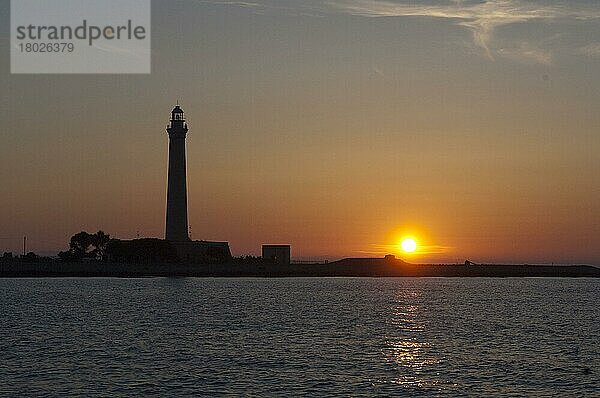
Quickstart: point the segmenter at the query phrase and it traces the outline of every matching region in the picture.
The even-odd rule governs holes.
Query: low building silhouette
[[[291,260],[291,245],[262,245],[262,256],[264,261],[267,262],[284,265],[289,265]]]
[[[212,264],[225,263],[230,261],[232,257],[227,242],[208,242],[204,241],[172,242],[166,240],[154,238],[143,238],[145,239],[123,240],[114,239],[109,242],[106,250],[107,256],[109,262],[142,264],[175,263],[202,264]]]
[[[180,260],[174,247],[168,241],[156,238],[143,238],[145,239],[124,240],[112,239],[107,246],[106,251],[107,258],[109,262],[127,263],[178,263]]]
[[[195,241],[189,241],[187,242],[171,242],[171,244],[174,248],[180,261],[188,263],[208,263],[206,264],[224,263],[229,262],[232,258],[228,242]]]

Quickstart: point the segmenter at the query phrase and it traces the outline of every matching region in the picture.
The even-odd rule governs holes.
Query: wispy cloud
[[[585,5],[575,2],[556,2],[552,3],[527,0],[454,0],[425,4],[413,1],[357,0],[330,0],[325,3],[339,12],[366,17],[426,17],[455,20],[457,25],[471,30],[475,44],[484,50],[488,57],[493,58],[495,51],[491,49],[491,44],[495,30],[500,27],[516,23],[522,23],[530,21],[552,21],[570,19],[581,20],[600,19],[600,5]],[[522,54],[533,59],[537,59],[544,63],[550,62],[548,56],[532,50],[524,50]]]
[[[455,248],[450,246],[434,245],[419,245],[419,246],[416,252],[413,253],[416,255],[435,255],[446,254],[454,250]],[[377,255],[381,256],[382,255],[393,253],[397,253],[399,250],[398,245],[386,244],[371,244],[372,250],[365,251],[367,250],[361,251],[366,254]]]
[[[330,14],[344,14],[369,18],[398,17],[418,17],[433,18],[451,21],[457,25],[469,30],[472,34],[474,44],[482,50],[491,60],[498,56],[546,64],[552,63],[551,52],[527,43],[518,43],[510,48],[494,45],[495,34],[499,28],[507,25],[537,21],[544,22],[579,21],[600,19],[600,2],[588,2],[573,0],[328,0],[322,1],[313,0],[291,1],[272,0],[234,1],[228,0],[198,0],[205,3],[245,7],[264,10],[273,9],[292,11],[301,15],[309,15],[318,16]],[[581,53],[594,57],[598,56],[599,49],[594,45],[582,48]]]
[[[260,3],[255,2],[239,1],[217,0],[199,0],[199,2],[204,3],[218,5],[230,6],[234,6],[246,8],[261,8],[265,7],[265,5]]]
[[[301,1],[262,0],[250,1],[220,0],[195,0],[201,3],[220,6],[230,6],[251,9],[253,13],[263,14],[268,10],[278,10],[283,11],[290,15],[302,16],[319,17],[323,16],[326,12],[326,8],[323,8],[323,1],[316,2],[315,0]]]
[[[600,43],[592,43],[583,47],[579,48],[578,53],[582,54],[591,58],[600,58]]]
[[[97,43],[93,43],[93,47],[98,49],[101,51],[108,53],[126,55],[134,55],[139,56],[147,54],[149,51],[145,49],[139,48],[125,48],[109,45],[101,45]]]
[[[524,63],[530,63],[548,65],[552,64],[553,56],[550,51],[534,46],[527,42],[523,42],[519,45],[511,48],[501,48],[496,51],[500,56]]]

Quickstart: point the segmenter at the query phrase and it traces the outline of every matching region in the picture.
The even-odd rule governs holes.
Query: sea
[[[86,397],[145,396],[352,397],[390,396],[399,397],[512,397],[535,396],[560,397],[600,397],[600,279],[506,278],[222,278],[72,279],[0,279],[0,396]]]

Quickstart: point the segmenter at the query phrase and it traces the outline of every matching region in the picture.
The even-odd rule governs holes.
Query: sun
[[[417,244],[415,240],[411,238],[407,238],[403,240],[402,241],[400,245],[400,246],[403,251],[407,253],[414,253],[417,248]]]

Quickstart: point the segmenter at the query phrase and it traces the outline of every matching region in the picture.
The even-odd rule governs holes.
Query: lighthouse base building
[[[198,264],[217,264],[226,263],[231,260],[231,255],[228,243],[224,242],[193,241],[183,242],[171,242],[163,239],[153,238],[141,238],[143,239],[125,240],[114,239],[109,242],[106,252],[108,261],[120,263],[147,264],[166,264],[175,263]]]
[[[190,241],[186,242],[169,242],[174,248],[180,261],[188,263],[224,263],[229,261],[232,257],[228,242],[195,241]]]

